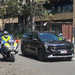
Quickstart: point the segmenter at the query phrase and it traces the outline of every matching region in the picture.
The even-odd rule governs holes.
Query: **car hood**
[[[46,41],[45,44],[50,45],[71,45],[73,44],[67,41]]]

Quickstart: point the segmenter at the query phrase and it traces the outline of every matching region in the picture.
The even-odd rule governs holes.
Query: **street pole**
[[[33,14],[31,16],[31,23],[32,27],[31,28],[33,32],[35,29],[35,12],[33,6],[34,6],[33,3],[34,5],[34,0],[30,0],[31,2],[31,6],[32,8],[31,9]]]
[[[73,27],[72,29],[72,33],[73,31],[72,38],[72,43],[74,43],[74,33],[75,29]]]
[[[75,43],[75,0],[73,0],[73,26],[72,30],[73,34],[71,35],[73,35],[72,38],[72,43]]]

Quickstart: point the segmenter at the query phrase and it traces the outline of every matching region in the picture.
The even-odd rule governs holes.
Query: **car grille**
[[[61,46],[48,46],[48,50],[50,51],[51,50],[63,50],[61,49],[71,50],[71,46],[65,45]]]

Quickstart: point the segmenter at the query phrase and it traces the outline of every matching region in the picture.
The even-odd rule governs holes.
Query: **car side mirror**
[[[37,41],[37,39],[35,38],[33,38],[33,41]]]

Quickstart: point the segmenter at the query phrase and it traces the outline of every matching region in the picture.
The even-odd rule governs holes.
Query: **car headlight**
[[[44,45],[45,47],[46,52],[49,52],[48,47],[48,45],[46,44]]]
[[[46,47],[44,48],[48,48],[48,45],[45,44],[44,46]]]

